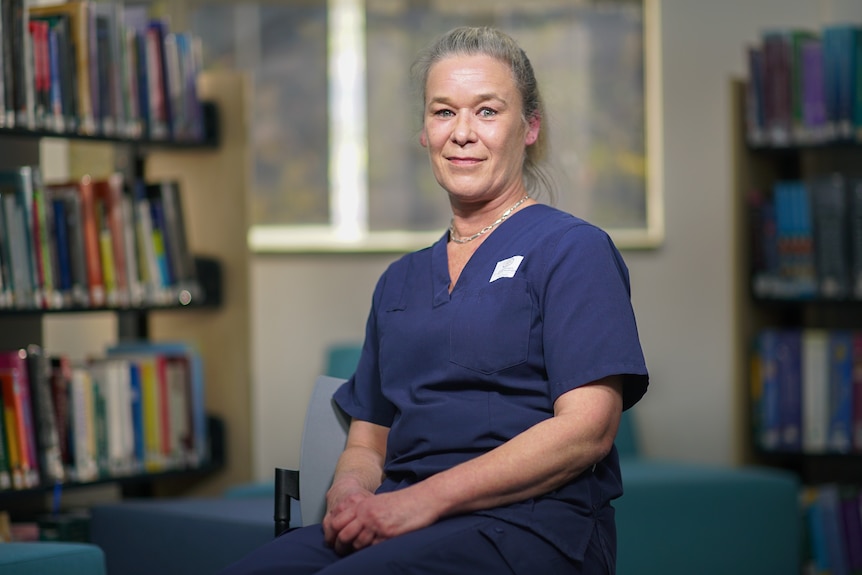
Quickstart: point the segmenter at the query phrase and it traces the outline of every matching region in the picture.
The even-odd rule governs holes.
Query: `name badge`
[[[489,281],[489,283],[501,278],[510,278],[514,276],[524,258],[525,257],[519,255],[497,262],[495,269]]]

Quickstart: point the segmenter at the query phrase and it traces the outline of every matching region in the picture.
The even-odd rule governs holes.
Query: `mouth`
[[[479,158],[469,157],[446,157],[447,161],[454,165],[459,166],[469,166],[478,164],[484,160]]]

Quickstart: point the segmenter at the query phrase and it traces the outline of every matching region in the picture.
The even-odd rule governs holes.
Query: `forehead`
[[[508,64],[491,56],[481,54],[471,55],[455,54],[444,58],[433,64],[429,70],[425,89],[429,93],[450,88],[457,88],[461,89],[471,87],[485,91],[492,87],[495,92],[505,92],[517,89],[511,69]]]

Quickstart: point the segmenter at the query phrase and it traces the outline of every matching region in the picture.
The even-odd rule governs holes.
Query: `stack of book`
[[[125,6],[120,2],[78,0],[47,5],[29,0],[4,0],[0,28],[0,60],[3,64],[0,80],[0,127],[98,136],[199,141],[203,139],[203,118],[196,83],[201,66],[200,41],[188,33],[171,31],[164,20],[150,18],[146,4]]]
[[[765,298],[798,299],[862,300],[862,179],[835,173],[806,180],[778,180],[769,191],[751,190],[748,199],[752,245],[750,274],[754,295]]]
[[[13,170],[0,170],[0,308],[34,309],[116,308],[201,303],[204,299],[187,239],[179,184],[175,181],[148,182],[134,181],[127,185],[120,173],[101,179],[84,177],[77,181],[43,184],[38,167],[24,166]]]
[[[812,454],[837,454],[862,453],[862,332],[856,330],[822,329],[818,328],[788,329],[770,328],[759,332],[753,343],[750,381],[753,423],[756,444],[765,451]]]
[[[748,139],[752,145],[779,146],[820,143],[838,140],[861,140],[862,133],[862,26],[850,24],[824,26],[820,31],[797,29],[768,30],[762,33],[760,43],[747,48],[748,85],[746,122]]]
[[[201,357],[193,346],[179,342],[151,343],[121,343],[100,356],[78,363],[65,356],[49,356],[38,346],[0,352],[0,490],[35,488],[69,481],[80,482],[199,467],[209,460],[207,431],[204,408],[204,379]]]

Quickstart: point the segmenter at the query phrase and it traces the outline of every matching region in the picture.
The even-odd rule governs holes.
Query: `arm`
[[[329,545],[334,544],[338,529],[333,527],[333,517],[340,516],[342,522],[353,516],[353,511],[357,503],[366,498],[371,497],[382,482],[386,444],[389,428],[359,420],[353,420],[350,424],[346,446],[337,463],[332,484],[326,495],[327,511],[322,522],[326,540]]]
[[[343,523],[340,516],[334,522],[336,534],[335,548],[343,550],[358,549],[431,524],[444,517],[508,504],[544,494],[562,486],[605,457],[612,447],[620,417],[622,404],[622,377],[613,376],[567,392],[556,400],[554,417],[541,422],[493,450],[402,490],[370,497],[356,506],[354,515]]]
[[[612,447],[621,414],[622,398],[621,377],[615,376],[566,392],[555,402],[555,416],[541,422],[488,453],[434,476],[410,488],[414,490],[411,496],[421,500],[435,510],[438,518],[483,509],[500,506],[545,494],[564,485],[606,456]]]

